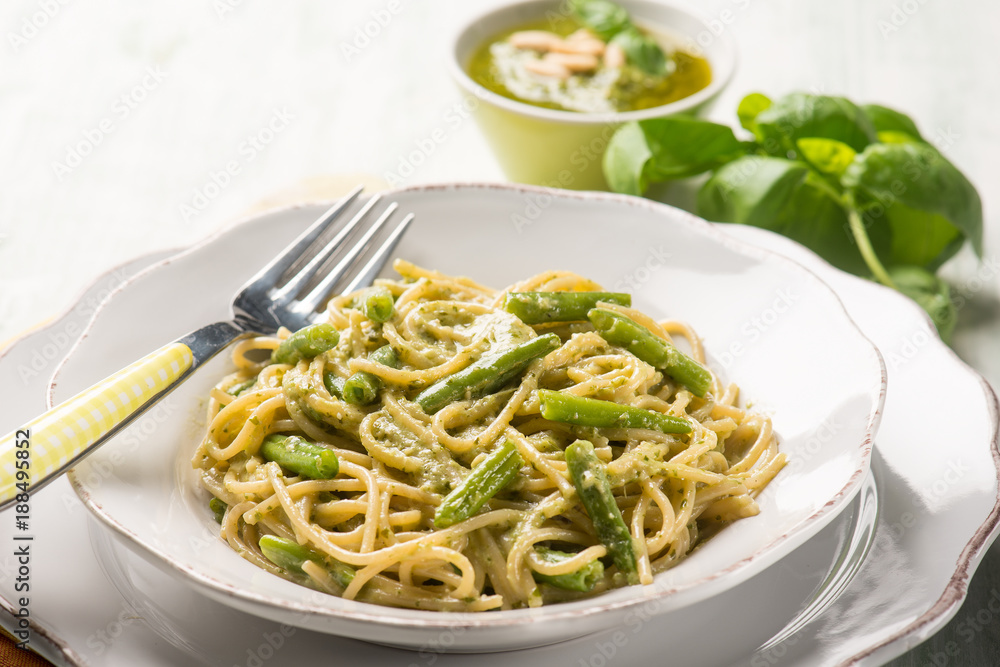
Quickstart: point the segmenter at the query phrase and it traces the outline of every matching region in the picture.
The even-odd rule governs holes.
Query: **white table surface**
[[[296,0],[279,4],[252,0],[179,0],[156,4],[124,1],[14,0],[0,4],[0,274],[0,343],[70,306],[79,290],[104,269],[146,252],[190,244],[267,201],[323,197],[347,172],[405,184],[451,180],[504,180],[477,128],[461,111],[461,98],[444,71],[449,35],[460,21],[494,3],[453,0]],[[995,121],[1000,105],[1000,3],[981,0],[938,2],[931,0],[675,0],[716,18],[739,42],[742,59],[734,80],[710,117],[733,124],[736,102],[753,89],[775,96],[793,90],[823,91],[903,109],[980,188],[986,213],[986,261],[979,266],[967,251],[944,269],[967,298],[953,345],[962,357],[1000,387],[1000,190],[1000,125]],[[426,146],[424,162],[400,177],[400,165],[420,145]],[[62,345],[54,339],[51,358],[39,363],[39,372],[51,372]],[[18,389],[18,377],[0,377],[0,394]],[[1000,636],[1000,619],[977,642]],[[982,567],[1000,563],[994,549]]]

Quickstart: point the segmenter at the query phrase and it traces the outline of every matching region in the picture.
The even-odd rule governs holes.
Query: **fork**
[[[82,459],[189,377],[191,373],[236,339],[275,332],[283,325],[294,331],[316,321],[332,290],[348,280],[342,292],[349,292],[372,283],[414,217],[411,213],[399,220],[366,262],[362,263],[377,233],[391,220],[399,205],[391,202],[372,223],[380,197],[373,196],[324,245],[318,242],[348,210],[363,188],[358,187],[328,210],[283,251],[244,285],[231,300],[232,320],[207,325],[163,347],[74,396],[0,440],[0,510],[13,503],[27,503],[29,491],[33,493]],[[353,245],[347,245],[348,237],[365,230]],[[321,273],[329,263],[335,263],[327,273]]]

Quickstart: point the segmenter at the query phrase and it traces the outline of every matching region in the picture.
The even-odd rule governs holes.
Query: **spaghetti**
[[[331,299],[323,325],[244,340],[232,350],[237,371],[223,378],[210,393],[207,433],[193,458],[221,525],[221,535],[243,558],[284,578],[339,596],[378,604],[444,611],[480,611],[534,606],[593,595],[617,586],[652,583],[654,574],[675,565],[706,537],[732,521],[759,513],[755,497],[785,464],[767,416],[738,407],[738,387],[723,384],[705,365],[701,343],[687,324],[671,321],[659,322],[630,307],[628,295],[600,292],[600,286],[573,273],[549,271],[499,291],[397,260],[401,281],[378,280],[373,288]],[[673,346],[673,336],[685,340],[690,357]]]

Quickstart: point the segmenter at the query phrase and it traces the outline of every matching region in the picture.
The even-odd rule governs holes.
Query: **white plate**
[[[854,583],[834,606],[773,650],[747,656],[744,665],[781,667],[847,664],[881,664],[925,640],[952,617],[964,598],[971,575],[997,530],[999,459],[996,440],[996,398],[981,377],[955,358],[938,339],[907,349],[906,363],[888,365],[890,392],[871,469],[878,475],[882,513],[871,554],[864,564],[864,579]],[[32,499],[33,531],[42,548],[36,551],[32,567],[47,583],[36,588],[32,601],[32,646],[58,665],[76,667],[167,667],[190,664],[189,656],[164,643],[104,579],[87,534],[88,515],[65,479],[60,479]],[[45,328],[25,336],[0,354],[0,378],[23,378],[0,417],[0,429],[11,430],[45,408],[44,393],[53,352],[66,349],[86,323],[90,307],[109,287],[159,258],[143,258],[97,279],[71,310]],[[891,359],[916,332],[926,332],[926,320],[917,308],[881,289],[833,269],[807,251],[777,235],[749,228],[720,225],[720,229],[752,243],[791,255],[824,278],[837,292],[858,324]],[[940,447],[932,430],[946,423],[947,415],[931,416],[926,432],[911,432],[911,420],[926,402],[925,386],[944,378],[969,407],[947,448]],[[283,629],[277,624],[256,620],[261,625],[225,624],[228,652],[208,653],[203,658],[210,664],[247,664],[247,650],[260,650],[266,635]],[[929,469],[947,470],[949,459],[968,467],[966,485],[941,487],[932,508],[911,493],[913,488],[928,488],[905,462],[915,452]],[[636,635],[616,662],[621,665],[636,664],[662,650],[657,632],[652,628]],[[374,663],[383,649],[364,643],[327,638],[327,651],[358,664]],[[596,642],[607,640],[599,635],[562,644],[564,663],[593,658]],[[0,557],[0,607],[7,612],[15,607],[11,557]],[[192,623],[212,624],[211,611],[195,605],[189,611]],[[434,658],[447,667],[450,656],[410,655],[410,663],[425,666]],[[14,526],[0,520],[0,540],[10,543]],[[934,558],[899,557],[901,548],[938,555]],[[172,580],[158,592],[166,598],[176,590]],[[0,624],[10,630],[13,618],[0,612]],[[531,664],[530,652],[519,654],[520,664]],[[230,662],[234,646],[246,648]],[[72,554],[73,567],[66,567],[66,554]],[[766,600],[759,609],[766,614],[771,606]],[[34,365],[40,369],[37,374],[23,373]],[[906,587],[904,600],[894,601]],[[180,639],[197,642],[198,636]]]
[[[722,595],[664,614],[636,613],[622,626],[585,642],[581,641],[518,652],[476,656],[482,667],[500,667],[515,661],[522,665],[550,665],[573,664],[590,645],[597,650],[588,659],[592,665],[598,653],[619,655],[616,664],[656,664],[654,655],[639,661],[635,650],[648,651],[655,648],[633,640],[640,635],[653,636],[684,634],[697,635],[705,626],[728,627],[726,641],[706,643],[676,642],[671,646],[672,663],[689,667],[716,667],[732,663],[751,652],[801,608],[800,614],[784,630],[791,631],[805,623],[831,603],[855,575],[874,538],[878,502],[875,482],[870,473],[850,506],[810,540],[771,567]],[[188,587],[174,585],[174,579],[142,558],[127,542],[91,518],[91,544],[104,572],[127,603],[130,613],[142,618],[157,634],[185,654],[209,665],[239,664],[247,659],[246,648],[234,636],[266,637],[277,643],[284,633],[275,634],[275,624],[209,600]],[[374,646],[305,630],[296,630],[294,640],[280,647],[282,663],[299,667],[322,667],[329,664],[328,655],[334,651],[362,658],[365,667],[393,667],[414,662],[414,652]],[[436,643],[447,636],[431,636],[418,654],[417,663],[456,667],[467,663],[468,656],[436,654]],[[761,599],[768,599],[767,614],[757,613]],[[200,609],[196,617],[189,614],[192,607]]]
[[[797,243],[761,229],[736,225],[718,226],[741,239],[771,248],[806,265],[836,290],[855,320],[883,353],[889,377],[883,420],[878,433],[876,458],[884,464],[874,468],[880,492],[880,525],[872,551],[855,581],[837,603],[804,632],[754,658],[750,667],[768,665],[882,664],[931,636],[953,617],[965,598],[973,572],[1000,528],[1000,452],[997,397],[987,381],[966,365],[937,336],[933,325],[919,306],[897,292],[837,270]],[[940,394],[948,396],[941,404],[932,406],[930,397]]]
[[[793,463],[760,495],[761,514],[729,527],[672,570],[658,575],[654,586],[622,588],[592,599],[534,609],[475,614],[450,614],[378,607],[316,593],[266,573],[241,559],[219,538],[187,460],[198,441],[204,395],[230,365],[224,355],[205,366],[172,395],[165,407],[147,415],[75,469],[70,477],[82,499],[102,522],[147,552],[168,571],[214,598],[242,610],[301,627],[395,645],[422,647],[430,634],[448,631],[454,651],[504,650],[542,645],[617,626],[642,607],[665,613],[717,595],[763,571],[826,526],[852,500],[868,467],[872,437],[885,391],[880,355],[850,321],[836,296],[812,274],[784,258],[734,241],[688,213],[643,200],[607,195],[566,193],[496,185],[416,187],[387,195],[418,218],[396,253],[417,263],[500,286],[549,268],[571,269],[619,290],[624,281],[642,311],[690,321],[703,337],[713,365],[744,386],[744,397],[772,414],[777,435]],[[227,299],[254,271],[323,210],[308,206],[256,217],[125,284],[100,310],[88,332],[57,373],[53,399],[58,402],[141,354],[209,321],[226,318]],[[534,206],[540,212],[533,225],[518,226],[518,216],[529,220]],[[747,329],[755,328],[752,346],[742,339]]]

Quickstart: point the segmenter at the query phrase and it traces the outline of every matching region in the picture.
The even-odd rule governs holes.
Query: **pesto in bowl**
[[[547,19],[532,21],[504,31],[485,41],[474,51],[468,64],[468,74],[477,83],[489,90],[510,99],[543,108],[584,113],[602,113],[632,111],[657,107],[685,98],[707,87],[712,82],[712,69],[706,59],[677,47],[668,32],[646,26],[639,31],[660,46],[667,57],[662,70],[651,73],[643,69],[617,45],[615,39],[605,41],[573,16],[551,16]]]

